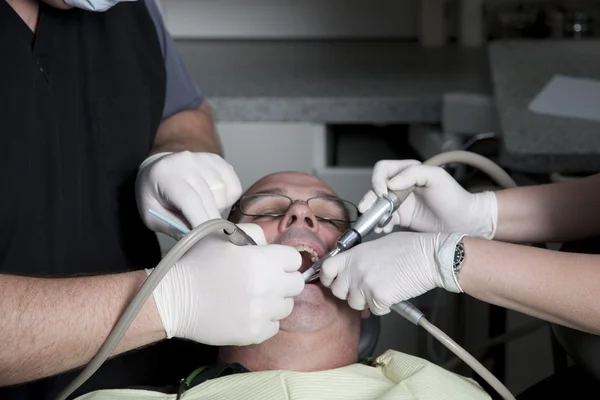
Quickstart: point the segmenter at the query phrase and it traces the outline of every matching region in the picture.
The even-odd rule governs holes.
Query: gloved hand
[[[443,168],[425,165],[415,160],[403,160],[399,161],[385,160],[375,164],[371,179],[372,189],[363,197],[358,207],[360,212],[364,212],[371,207],[378,197],[388,192],[388,188],[395,191],[409,189],[416,185],[414,192],[410,194],[394,214],[391,220],[383,229],[375,228],[375,233],[389,233],[396,225],[416,231],[423,232],[463,232],[471,236],[492,239],[496,231],[498,215],[498,208],[496,195],[492,190],[479,193],[470,193],[457,183]]]
[[[139,212],[146,226],[156,232],[162,232],[178,240],[184,235],[147,211],[150,209],[191,229],[210,219],[220,218],[223,211],[231,206],[241,195],[242,191],[241,184],[232,166],[219,156],[211,153],[194,153],[185,151],[174,153],[159,153],[148,158],[141,164],[136,181],[136,196]]]
[[[349,250],[328,259],[323,263],[320,276],[321,284],[331,288],[333,294],[340,299],[347,300],[351,308],[358,310],[369,308],[374,315],[383,315],[390,312],[391,305],[414,298],[438,287],[457,293],[462,292],[453,269],[454,252],[457,244],[464,234],[395,232],[377,239],[360,244]]]
[[[168,338],[175,337],[189,339],[200,343],[217,346],[226,345],[248,345],[260,343],[274,336],[279,331],[279,321],[289,316],[293,308],[293,297],[299,295],[304,288],[304,280],[298,270],[302,262],[300,253],[292,247],[271,244],[267,245],[262,229],[256,224],[238,224],[259,246],[238,246],[230,243],[224,234],[211,234],[200,241],[185,254],[165,276],[153,293],[160,316]],[[148,275],[153,270],[147,270]]]

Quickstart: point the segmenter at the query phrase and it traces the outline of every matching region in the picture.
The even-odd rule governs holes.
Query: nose
[[[312,230],[318,230],[318,222],[316,217],[306,203],[301,203],[299,202],[292,205],[284,216],[281,221],[281,227],[283,231],[292,227],[306,227]]]

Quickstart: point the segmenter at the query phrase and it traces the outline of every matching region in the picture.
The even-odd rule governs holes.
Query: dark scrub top
[[[163,119],[167,118],[180,111],[185,110],[197,109],[204,101],[202,94],[188,70],[184,61],[173,39],[167,30],[157,5],[157,0],[146,0],[146,5],[155,25],[157,32],[166,70],[166,97],[162,115]]]
[[[0,203],[0,273],[52,277],[119,272],[156,266],[161,258],[156,236],[143,225],[136,208],[134,182],[138,166],[148,154],[165,108],[167,80],[159,37],[145,2],[121,3],[105,13],[57,10],[42,4],[37,34],[33,34],[8,4],[0,0],[0,132],[2,147],[0,173],[2,196]],[[213,357],[215,350],[190,342],[168,340],[153,346],[108,360],[72,397],[97,389],[127,387],[141,385],[158,386],[176,383],[201,362]],[[54,399],[79,371],[14,387],[0,389],[0,399]]]

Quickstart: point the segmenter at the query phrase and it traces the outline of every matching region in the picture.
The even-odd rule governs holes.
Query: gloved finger
[[[262,245],[267,245],[267,241],[263,229],[258,224],[250,223],[240,223],[236,224],[238,228],[242,230],[247,234],[255,241],[257,245],[261,246]]]
[[[406,199],[395,213],[398,217],[398,225],[405,227],[410,227],[412,224],[415,212],[417,205],[417,201],[414,191]]]
[[[194,200],[185,198],[179,200],[181,204],[181,211],[192,227],[194,227],[210,219],[219,218],[221,217],[219,208],[215,199],[213,193],[208,184],[204,179],[197,179],[196,178],[186,180],[188,186],[192,188],[198,194]],[[200,199],[199,203],[196,199]]]
[[[361,200],[358,205],[358,209],[360,213],[363,213],[370,209],[374,203],[375,203],[378,198],[376,194],[371,190],[370,191],[366,193],[364,197]]]
[[[196,182],[203,182],[207,188],[211,191],[216,204],[226,204],[226,199],[225,182],[223,181],[220,170],[229,165],[218,155],[211,153],[196,153],[191,155],[195,167],[194,171],[186,171],[194,177],[190,180],[195,187]]]
[[[371,183],[373,190],[377,196],[380,196],[388,191],[388,180],[398,174],[406,168],[415,165],[419,165],[422,163],[417,160],[383,160],[376,163],[373,170],[371,178]],[[408,189],[413,185],[409,186],[395,190]]]
[[[386,224],[382,230],[384,234],[388,234],[392,232],[394,228],[394,225],[391,220],[389,224],[388,222],[387,226]]]
[[[325,260],[321,266],[320,276],[320,280],[323,286],[330,287],[338,275],[345,270],[347,263],[347,254],[340,254],[336,256]]]
[[[385,306],[384,304],[377,300],[374,294],[369,295],[368,293],[366,297],[367,301],[368,307],[373,314],[379,316],[381,316],[387,314],[391,311],[389,307]]]
[[[433,178],[437,175],[439,166],[437,167],[426,165],[410,165],[405,168],[395,176],[388,181],[387,187],[392,190],[403,190],[408,189],[414,186],[423,187],[430,186]]]
[[[292,313],[294,305],[294,300],[291,298],[285,298],[283,299],[274,300],[272,304],[274,306],[273,311],[271,317],[273,322],[277,322],[288,317]]]
[[[265,248],[264,248],[259,251],[265,251],[265,256],[269,258],[271,263],[281,268],[286,272],[293,272],[298,271],[302,264],[302,256],[295,248],[288,246],[274,244],[270,244]]]
[[[392,232],[395,227],[399,224],[399,217],[397,213],[396,212],[392,214],[392,217],[388,223],[382,228],[376,227],[375,232],[378,233],[382,233],[388,234]]]
[[[242,192],[241,184],[236,173],[231,165],[218,155],[210,153],[202,153],[195,158],[195,162],[198,167],[199,174],[206,183],[212,193],[216,205],[220,212],[229,207],[241,196]],[[206,165],[210,165],[209,169]]]
[[[279,321],[273,321],[263,330],[261,332],[257,339],[253,344],[259,344],[274,337],[279,331],[280,327],[280,325]]]
[[[348,303],[351,308],[359,311],[364,310],[367,306],[367,302],[365,299],[364,295],[361,290],[357,288],[354,288],[350,290],[348,297]]]
[[[349,282],[343,277],[338,276],[333,282],[330,287],[333,295],[338,298],[342,300],[347,300],[349,293]]]
[[[298,296],[303,291],[305,286],[305,282],[302,275],[298,270],[294,272],[286,272],[284,273],[279,286],[279,289],[282,296],[288,298]]]
[[[221,176],[221,180],[223,184],[223,193],[214,193],[215,198],[219,198],[218,205],[221,211],[231,207],[242,195],[242,186],[238,176],[232,166],[222,161],[226,164],[219,171]]]
[[[176,212],[180,214],[179,219],[183,219],[184,225],[191,229],[200,224],[210,219],[220,217],[216,210],[216,206],[212,205],[212,211],[206,209],[204,200],[195,188],[184,182],[178,181],[179,182],[169,184],[159,188],[160,191],[158,199],[165,210],[173,210],[172,213]]]

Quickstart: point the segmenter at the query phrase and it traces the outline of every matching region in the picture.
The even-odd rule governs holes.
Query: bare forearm
[[[105,340],[128,304],[141,286],[146,276],[144,271],[112,275],[58,279],[45,279],[0,275],[0,386],[4,386],[26,382],[57,374],[84,365],[92,358]],[[117,348],[115,355],[161,340],[166,336],[152,297],[145,305]]]
[[[600,334],[600,260],[600,256],[594,255],[567,253],[513,244],[470,238],[465,238],[465,261],[459,276],[459,282],[465,293],[486,302],[518,311],[545,320],[594,334]]]
[[[208,152],[217,154],[223,157],[223,150],[216,132],[210,107],[205,101],[198,110],[193,110],[183,111],[176,114],[163,121],[159,127],[151,154],[162,152],[190,151],[195,152]]]
[[[535,186],[530,186],[504,190],[497,192],[498,202],[498,225],[495,238],[502,241],[519,242],[557,242],[578,240],[594,235],[600,234],[600,209],[598,205],[600,201],[600,175],[597,175],[573,181]]]

